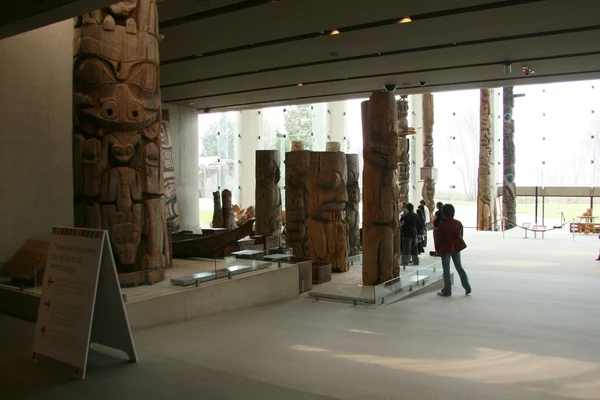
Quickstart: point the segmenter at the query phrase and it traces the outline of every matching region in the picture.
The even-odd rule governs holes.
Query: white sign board
[[[48,357],[77,368],[77,376],[82,380],[85,375],[90,343],[96,343],[124,351],[132,361],[138,361],[120,289],[117,273],[107,232],[100,230],[65,228],[54,228],[51,238],[33,346],[34,359]]]

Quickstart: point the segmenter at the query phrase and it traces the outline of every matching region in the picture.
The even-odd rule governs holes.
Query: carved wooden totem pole
[[[492,153],[491,118],[490,89],[481,89],[480,94],[480,141],[479,158],[478,181],[478,193],[477,214],[478,212],[477,227],[478,230],[492,230],[491,195],[491,168],[493,168]]]
[[[516,194],[515,171],[515,161],[514,122],[512,116],[513,112],[514,102],[513,87],[503,87],[503,93],[504,119],[503,140],[504,144],[503,151],[503,207],[504,225],[505,229],[511,229],[517,225],[516,216]]]
[[[345,220],[345,210],[348,199],[346,186],[347,178],[346,158],[344,152],[333,151],[329,152],[310,152],[309,184],[309,201],[308,206],[309,214],[308,231],[310,254],[311,259],[315,261],[325,261],[331,263],[333,271],[344,272],[349,269],[348,254],[348,226]]]
[[[279,187],[280,175],[280,154],[278,150],[256,150],[256,167],[255,171],[256,183],[255,203],[256,215],[256,233],[265,236],[276,236],[279,240],[281,236],[282,216],[282,211],[281,196]]]
[[[407,119],[409,106],[405,95],[397,102],[398,121],[397,119],[398,145],[398,162],[396,172],[396,176],[399,193],[399,202],[409,202],[409,189],[410,167],[410,155],[407,135],[409,134],[408,120]]]
[[[222,190],[222,207],[223,223],[223,227],[228,230],[233,230],[237,228],[236,219],[234,215],[232,201],[232,193],[229,189]]]
[[[347,181],[346,185],[348,198],[348,202],[346,204],[346,221],[348,225],[349,256],[353,256],[360,253],[360,233],[359,212],[359,208],[361,197],[359,185],[360,172],[359,165],[359,158],[358,154],[346,154],[347,174]]]
[[[363,244],[363,283],[367,285],[374,285],[391,279],[399,273],[395,262],[394,245],[394,239],[399,228],[398,211],[398,193],[394,172],[397,166],[398,150],[398,136],[396,131],[397,111],[394,96],[391,92],[378,91],[373,92],[369,100],[362,103],[363,141],[363,155],[364,159],[363,178],[363,230],[362,234]]]
[[[221,196],[219,190],[213,192],[213,209],[212,228],[224,228],[223,214],[223,210],[221,202]]]
[[[434,164],[433,134],[434,116],[434,102],[432,94],[423,94],[423,163],[423,167],[433,172]],[[423,181],[422,196],[425,201],[427,206],[431,213],[435,212],[435,181],[430,173],[428,177],[423,177]]]
[[[286,152],[285,156],[286,166],[285,194],[286,198],[286,244],[293,249],[294,256],[303,257],[309,257],[308,229],[308,178],[310,159],[310,152],[306,150],[296,141],[290,152]]]
[[[166,229],[161,146],[159,135],[161,121],[159,80],[158,21],[156,1],[151,0],[131,0],[117,3],[111,6],[81,16],[76,23],[74,38],[74,126],[73,144],[75,223],[79,227],[108,229],[121,283],[151,283],[164,279],[164,267],[170,264]]]

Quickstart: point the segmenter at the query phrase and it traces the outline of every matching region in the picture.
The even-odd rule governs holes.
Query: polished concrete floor
[[[522,239],[522,232],[510,232],[504,240],[498,233],[480,233],[469,231],[465,235],[469,248],[463,253],[464,264],[473,285],[473,295],[467,297],[456,284],[451,298],[442,298],[430,293],[376,308],[360,307],[302,299],[294,302],[259,308],[134,332],[140,363],[126,363],[104,356],[94,357],[84,381],[74,380],[62,369],[36,364],[29,360],[34,324],[0,315],[0,398],[69,399],[156,399],[160,398],[239,399],[398,399],[483,400],[506,399],[600,399],[600,262],[595,261],[599,244],[596,236],[572,236],[559,232],[549,232],[544,240]]]

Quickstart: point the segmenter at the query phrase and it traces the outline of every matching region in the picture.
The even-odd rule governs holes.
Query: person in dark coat
[[[420,205],[416,212],[418,217],[417,232],[417,246],[419,254],[424,253],[424,248],[426,240],[426,226],[424,213]]]
[[[401,217],[401,241],[402,239],[401,248],[402,256],[401,265],[405,266],[409,264],[411,257],[414,266],[419,264],[417,245],[417,227],[419,222],[417,214],[414,211],[414,205],[411,203],[407,203],[406,208],[407,212]]]
[[[443,271],[444,288],[436,294],[443,296],[450,296],[452,291],[450,275],[450,258],[460,278],[463,287],[468,296],[471,292],[471,286],[467,275],[462,266],[461,259],[461,253],[467,246],[463,239],[463,227],[462,223],[454,218],[455,210],[451,204],[445,204],[442,209],[444,217],[435,232],[435,242],[436,250],[441,256]]]

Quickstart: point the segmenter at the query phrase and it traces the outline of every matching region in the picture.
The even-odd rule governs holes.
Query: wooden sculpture
[[[226,189],[222,191],[222,217],[223,227],[228,230],[233,230],[237,228],[236,219],[233,212],[232,203],[232,194],[230,190]]]
[[[361,198],[359,183],[360,170],[359,167],[359,158],[358,154],[346,154],[347,174],[347,181],[346,185],[347,191],[348,201],[345,208],[346,214],[346,221],[348,225],[349,256],[353,256],[360,253],[360,231],[359,210],[359,206]]]
[[[477,230],[492,230],[491,195],[491,168],[493,168],[492,153],[491,120],[490,89],[481,89],[480,94],[480,139],[479,160],[478,177]]]
[[[504,121],[503,144],[504,142],[503,152],[503,209],[504,225],[505,229],[510,229],[517,226],[516,215],[516,194],[515,171],[515,164],[516,158],[515,154],[514,131],[514,122],[512,118],[514,103],[513,87],[504,87],[503,92]]]
[[[224,228],[223,211],[220,192],[218,190],[213,193],[213,216],[211,226],[213,228]]]
[[[162,110],[161,128],[159,133],[163,155],[162,160],[163,174],[164,184],[165,206],[166,217],[169,233],[180,231],[180,223],[179,210],[176,193],[176,178],[175,167],[173,159],[172,148],[173,145],[169,114],[168,110]]]
[[[337,152],[341,151],[341,146],[340,142],[336,142],[330,141],[331,142],[326,142],[326,151],[331,152]]]
[[[363,137],[363,155],[364,159],[363,178],[363,230],[362,234],[363,244],[363,283],[367,285],[374,285],[391,279],[398,273],[395,261],[394,244],[399,225],[398,214],[398,196],[394,173],[397,164],[398,152],[398,138],[396,130],[397,111],[394,96],[391,92],[378,91],[373,93],[368,101],[362,103]]]
[[[308,191],[309,195],[308,208],[309,213],[308,232],[310,256],[313,261],[324,261],[332,264],[332,271],[343,272],[349,269],[348,254],[348,226],[345,220],[345,208],[348,200],[346,184],[347,180],[347,170],[345,153],[337,151],[333,152],[310,152],[309,184]]]
[[[282,217],[282,211],[281,196],[279,187],[280,175],[280,154],[278,150],[256,150],[256,168],[255,172],[256,182],[255,204],[256,212],[256,233],[260,235],[281,237]]]
[[[303,148],[303,146],[292,146],[292,151],[286,152],[285,156],[286,168],[285,192],[286,200],[286,242],[288,246],[292,248],[295,256],[300,257],[309,257],[308,232],[308,176],[310,160],[310,152],[305,150],[294,150],[294,148]]]
[[[434,165],[433,133],[434,117],[434,102],[432,94],[423,94],[423,168],[433,169]],[[435,181],[430,173],[428,176],[423,177],[422,197],[425,201],[427,206],[432,214],[435,210]]]
[[[398,118],[396,126],[398,135],[398,162],[396,170],[396,175],[399,194],[399,202],[408,202],[409,200],[410,158],[408,136],[414,128],[409,128],[407,119],[409,106],[405,95],[399,100],[397,102],[397,108]]]
[[[161,121],[159,76],[158,21],[156,1],[150,0],[117,2],[109,7],[83,15],[76,21],[74,37],[74,126],[73,145],[75,226],[108,230],[120,278],[122,283],[151,283],[164,279],[164,267],[170,264],[163,192],[162,150],[159,135]]]

